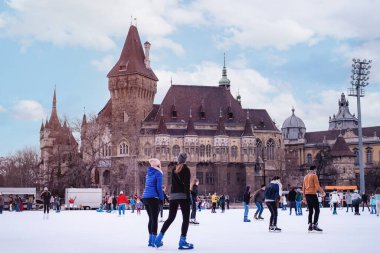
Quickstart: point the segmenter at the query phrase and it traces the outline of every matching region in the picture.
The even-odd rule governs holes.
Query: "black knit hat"
[[[183,152],[179,154],[178,158],[178,162],[181,164],[185,163],[187,158],[187,154]]]

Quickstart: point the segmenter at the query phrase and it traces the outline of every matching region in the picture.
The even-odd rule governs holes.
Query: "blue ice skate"
[[[177,249],[183,250],[192,249],[194,248],[193,244],[186,242],[186,237],[182,236],[180,238],[179,244],[179,248]]]
[[[161,247],[162,245],[163,247],[163,243],[162,240],[164,235],[162,233],[158,233],[160,234],[156,236],[154,242],[154,246],[157,248]]]

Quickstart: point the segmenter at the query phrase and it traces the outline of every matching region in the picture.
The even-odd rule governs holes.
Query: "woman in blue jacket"
[[[149,218],[148,228],[149,234],[149,239],[148,246],[154,247],[154,243],[157,235],[158,226],[159,206],[162,201],[163,201],[164,197],[162,188],[163,174],[161,168],[161,164],[159,160],[154,158],[149,160],[150,166],[147,170],[145,188],[142,196],[142,200],[144,204],[148,214]]]

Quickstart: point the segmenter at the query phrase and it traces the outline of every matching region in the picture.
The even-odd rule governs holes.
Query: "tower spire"
[[[57,107],[56,102],[57,104],[56,93],[56,87],[54,88],[53,99],[52,106],[52,110],[49,122],[49,126],[53,129],[56,129],[60,127],[61,125],[58,116],[57,111]]]
[[[225,87],[228,91],[230,88],[230,81],[227,77],[227,71],[225,61],[225,52],[224,54],[224,60],[222,73],[222,77],[219,82],[219,87]]]

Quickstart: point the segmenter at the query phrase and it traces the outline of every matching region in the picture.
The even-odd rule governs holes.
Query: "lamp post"
[[[358,126],[359,148],[359,157],[360,179],[360,189],[361,193],[365,193],[365,186],[363,156],[363,150],[362,131],[361,114],[361,110],[360,97],[364,97],[364,87],[370,83],[368,83],[371,65],[370,65],[372,61],[364,59],[363,60],[357,59],[353,59],[351,80],[352,88],[348,89],[349,96],[353,96],[357,97]]]

